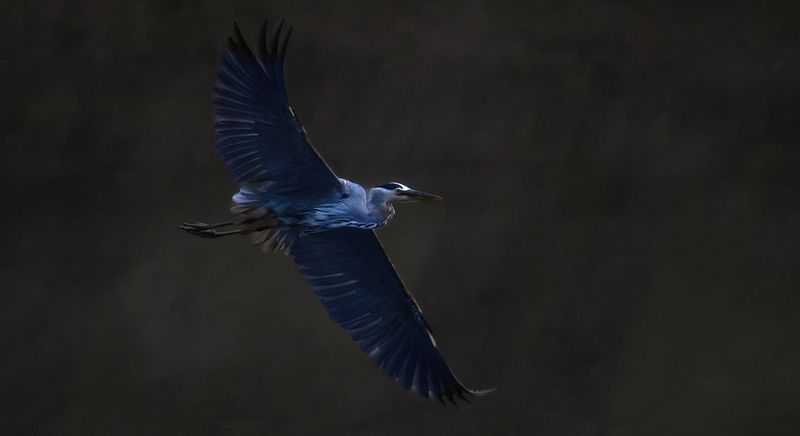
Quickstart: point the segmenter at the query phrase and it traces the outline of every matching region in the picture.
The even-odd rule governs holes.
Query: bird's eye
[[[401,189],[400,188],[396,188],[394,191],[395,194],[399,194],[401,193]]]

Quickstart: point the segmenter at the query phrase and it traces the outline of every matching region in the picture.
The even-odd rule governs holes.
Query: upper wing
[[[311,234],[300,234],[291,247],[291,254],[327,310],[331,318],[343,327],[378,367],[404,387],[429,398],[434,397],[441,401],[446,398],[454,402],[454,395],[464,399],[464,394],[480,395],[486,391],[472,391],[463,386],[448,367],[439,352],[431,331],[414,299],[406,290],[373,231],[347,228]]]
[[[283,77],[285,51],[292,28],[284,29],[283,20],[268,31],[266,19],[261,29],[258,58],[253,54],[244,40],[239,29],[235,26],[235,39],[228,40],[228,49],[222,58],[214,89],[214,124],[216,132],[218,152],[237,181],[252,187],[257,191],[273,197],[287,197],[295,201],[319,198],[341,188],[338,179],[309,142],[304,129],[289,104]]]

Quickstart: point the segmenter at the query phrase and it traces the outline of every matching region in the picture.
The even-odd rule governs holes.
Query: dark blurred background
[[[0,69],[2,76],[2,242],[0,309],[0,434],[127,435],[277,434],[730,435],[800,434],[800,354],[797,319],[800,251],[800,63],[797,2],[726,2],[466,1],[331,2],[161,1],[59,2],[13,0],[3,7]],[[338,174],[368,185],[395,180],[447,197],[442,204],[403,207],[380,236],[395,265],[425,311],[451,368],[471,387],[498,387],[498,393],[472,407],[454,410],[408,393],[382,375],[327,315],[289,258],[264,255],[239,238],[213,241],[190,237],[175,227],[184,220],[224,219],[235,184],[217,157],[211,125],[210,89],[220,56],[235,19],[252,42],[264,16],[287,18],[294,27],[287,68],[289,94],[314,143]]]

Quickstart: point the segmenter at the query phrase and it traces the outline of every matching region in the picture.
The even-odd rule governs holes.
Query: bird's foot
[[[191,223],[189,222],[185,222],[179,227],[186,230],[189,229],[205,229],[209,227],[210,226],[206,223],[200,222],[195,222]]]
[[[234,225],[234,223],[230,221],[223,222],[212,224],[208,224],[200,222],[188,223],[190,222],[184,222],[179,228],[189,233],[199,237],[210,238],[214,238],[244,233],[241,228],[237,228],[230,230],[216,230],[218,229]]]
[[[184,222],[179,228],[195,236],[209,238],[213,238],[218,236],[214,230],[209,228],[208,224],[200,222],[188,223],[190,222]]]

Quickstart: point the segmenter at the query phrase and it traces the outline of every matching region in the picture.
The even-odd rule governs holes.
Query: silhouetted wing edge
[[[406,389],[416,392],[428,398],[435,398],[444,404],[444,399],[457,404],[456,398],[469,402],[468,396],[484,396],[494,390],[470,390],[463,385],[446,364],[439,351],[432,333],[412,295],[406,290],[373,231],[345,228],[316,233],[301,233],[293,243],[291,254],[333,320],[346,330],[351,337],[379,368]]]

